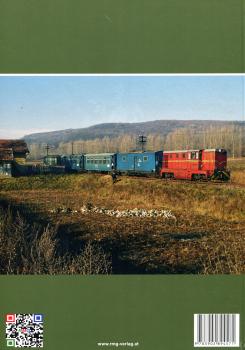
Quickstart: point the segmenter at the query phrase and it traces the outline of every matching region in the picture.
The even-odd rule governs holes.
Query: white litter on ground
[[[176,220],[176,218],[174,214],[169,210],[161,210],[153,209],[149,210],[143,209],[134,208],[134,209],[123,210],[105,209],[107,208],[92,207],[84,206],[80,208],[80,212],[84,214],[91,213],[95,213],[104,214],[109,216],[120,217],[141,217],[145,218],[150,217],[161,217],[167,219],[172,219]]]
[[[132,209],[122,210],[107,209],[102,207],[98,207],[94,206],[90,203],[86,205],[85,205],[80,208],[80,210],[74,210],[70,208],[62,207],[57,208],[53,209],[50,210],[51,213],[60,214],[73,214],[78,213],[85,214],[94,213],[107,215],[113,217],[121,218],[122,217],[132,217],[149,218],[156,217],[154,218],[160,217],[166,219],[172,219],[176,221],[177,220],[175,216],[171,211],[172,210],[161,210],[153,209],[149,210],[136,208]]]

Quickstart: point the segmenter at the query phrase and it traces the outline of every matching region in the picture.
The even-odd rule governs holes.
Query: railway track
[[[237,187],[241,188],[245,188],[245,185],[235,183],[231,181],[216,181],[200,180],[196,181],[190,180],[168,179],[164,179],[157,177],[146,177],[148,176],[143,177],[131,175],[129,176],[118,176],[118,179],[125,178],[132,179],[136,179],[142,181],[154,181],[158,180],[163,182],[164,183],[169,183],[184,184],[188,184],[200,186],[202,185],[215,186]]]
[[[128,175],[119,175],[117,176],[118,182],[122,179],[133,179],[141,181],[155,181],[157,180],[162,182],[166,184],[169,183],[181,184],[185,184],[201,186],[203,185],[208,186],[221,186],[241,188],[245,188],[245,185],[236,183],[231,180],[227,181],[220,181],[196,180],[168,179],[164,179],[159,177]],[[105,174],[101,173],[96,173],[96,175],[101,177],[106,175]],[[91,174],[95,175],[95,173],[89,173],[91,176]],[[106,174],[110,176],[110,173]]]

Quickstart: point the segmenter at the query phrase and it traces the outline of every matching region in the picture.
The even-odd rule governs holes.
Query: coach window
[[[196,152],[196,159],[199,159],[199,152]]]
[[[186,158],[184,157],[186,156],[184,152],[182,155],[182,158]]]
[[[106,164],[106,158],[103,159],[103,164]]]
[[[126,156],[122,156],[122,161],[126,162],[127,158]]]
[[[148,156],[144,156],[143,159],[144,162],[147,162],[148,160]]]
[[[180,157],[179,156],[179,154],[176,154],[176,158]]]
[[[170,154],[170,158],[172,159],[172,154]]]
[[[190,161],[191,157],[191,153],[188,153],[188,158]]]

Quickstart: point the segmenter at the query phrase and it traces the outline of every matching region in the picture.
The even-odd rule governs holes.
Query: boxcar
[[[82,154],[78,154],[80,155],[73,155],[65,156],[61,156],[61,164],[65,166],[65,170],[68,172],[82,172],[84,169],[84,155]]]
[[[182,179],[197,180],[204,179],[209,180],[214,179],[229,180],[230,174],[227,168],[227,154],[226,150],[222,149],[203,149],[201,150],[188,150],[164,151],[164,157],[162,165],[161,174],[162,178],[169,178]]]
[[[123,174],[132,174],[139,175],[143,174],[154,175],[159,175],[162,165],[163,151],[158,151],[158,152],[124,153],[117,153],[117,172]]]
[[[113,153],[103,153],[99,154],[85,154],[84,157],[84,168],[86,171],[97,172],[109,172],[116,168],[116,155]]]

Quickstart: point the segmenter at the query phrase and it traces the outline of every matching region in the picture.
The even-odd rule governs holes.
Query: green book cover
[[[197,347],[235,348],[244,349],[245,285],[244,273],[245,121],[244,0],[117,0],[70,1],[66,0],[0,0],[0,348],[39,347],[49,350],[68,349],[153,349],[188,350]]]

